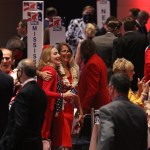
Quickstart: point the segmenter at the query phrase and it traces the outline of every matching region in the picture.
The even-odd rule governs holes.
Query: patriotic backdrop
[[[42,1],[23,1],[23,19],[27,19],[28,23],[27,24],[27,32],[28,44],[27,48],[28,54],[28,58],[32,58],[35,62],[37,64],[39,60],[43,46],[43,24],[44,14],[43,16],[44,10],[44,2]]]

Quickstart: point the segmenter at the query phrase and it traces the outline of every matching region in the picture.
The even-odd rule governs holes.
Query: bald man
[[[41,128],[43,123],[45,110],[46,106],[46,100],[47,102],[46,96],[44,92],[37,84],[34,77],[35,77],[36,73],[36,66],[34,62],[32,60],[28,59],[22,59],[24,60],[20,61],[17,68],[18,68],[17,76],[19,81],[22,83],[22,87],[20,91],[16,96],[12,105],[9,113],[8,124],[5,133],[2,138],[0,144],[0,149],[8,150],[43,150],[42,143],[41,132]]]

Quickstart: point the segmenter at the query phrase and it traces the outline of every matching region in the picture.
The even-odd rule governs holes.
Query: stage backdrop
[[[122,20],[124,17],[129,15],[129,9],[132,8],[139,8],[139,9],[147,11],[149,14],[150,12],[150,0],[118,0],[117,3],[118,3],[117,6],[117,15],[120,20]],[[150,30],[150,18],[147,25],[147,29]]]

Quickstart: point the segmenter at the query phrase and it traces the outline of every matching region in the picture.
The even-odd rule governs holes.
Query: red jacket
[[[145,58],[144,71],[145,80],[147,81],[150,80],[150,46],[148,46],[145,51]]]
[[[49,138],[51,133],[50,132],[52,122],[52,118],[54,107],[55,99],[60,97],[60,93],[56,93],[57,87],[57,77],[56,72],[54,68],[50,66],[47,66],[43,67],[41,71],[49,71],[51,73],[52,77],[50,80],[51,81],[46,81],[39,78],[38,81],[39,86],[43,89],[46,94],[48,100],[45,114],[45,117],[42,129],[42,138],[46,138],[45,139]]]
[[[106,66],[101,58],[96,54],[94,54],[88,61],[85,66],[80,76],[80,78],[78,86],[78,92],[81,102],[82,107],[84,112],[84,114],[89,113],[91,113],[91,108],[98,109],[102,106],[110,102],[111,101],[109,95],[107,85],[108,85],[107,78],[107,70]]]

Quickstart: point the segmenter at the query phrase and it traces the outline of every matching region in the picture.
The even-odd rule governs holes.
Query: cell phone
[[[71,91],[72,93],[77,94],[77,90],[74,88],[72,88]]]

